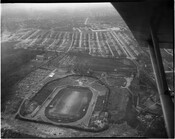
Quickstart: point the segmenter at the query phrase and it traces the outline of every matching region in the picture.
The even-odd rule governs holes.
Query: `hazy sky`
[[[111,3],[26,3],[10,3],[6,4],[1,4],[2,12],[2,17],[5,18],[33,18],[39,16],[45,15],[47,17],[55,16],[55,14],[64,16],[64,14],[76,15],[76,11],[78,15],[83,14],[85,15],[90,12],[95,13],[93,12],[100,13],[107,13],[112,10],[115,10],[111,12],[113,12],[116,14],[118,13],[112,5]]]
[[[15,4],[15,3],[13,4],[2,4],[2,9],[6,10],[7,9],[18,9],[33,10],[51,10],[61,8],[71,9],[78,8],[89,8],[87,7],[95,8],[104,7],[108,7],[112,6],[111,3],[41,3],[43,4],[39,3],[26,3],[28,4],[21,3]]]

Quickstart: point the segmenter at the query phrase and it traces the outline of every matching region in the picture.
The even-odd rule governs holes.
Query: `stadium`
[[[70,75],[63,78],[54,80],[49,82],[40,90],[34,95],[25,100],[21,105],[18,115],[22,119],[35,121],[40,122],[44,122],[60,126],[66,126],[88,130],[95,131],[102,130],[107,127],[108,122],[107,117],[108,119],[108,113],[106,110],[106,103],[108,98],[109,90],[105,85],[95,78],[84,76],[74,75]]]

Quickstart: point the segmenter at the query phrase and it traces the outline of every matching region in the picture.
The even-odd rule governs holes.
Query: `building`
[[[45,60],[45,56],[43,55],[36,55],[36,60],[40,61],[44,61]]]

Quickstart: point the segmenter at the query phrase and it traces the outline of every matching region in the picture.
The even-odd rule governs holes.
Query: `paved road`
[[[84,24],[87,25],[88,19],[87,17]]]
[[[115,35],[112,31],[110,32],[118,43],[120,47],[125,53],[125,55],[128,56],[126,57],[131,59],[130,55],[128,55],[128,54],[124,48],[122,47],[124,47],[122,43],[121,43],[117,37],[116,35],[115,37]]]
[[[82,32],[78,27],[77,29],[80,33],[80,37],[79,44],[79,48],[81,48],[82,40]]]
[[[170,53],[168,50],[164,49],[166,52],[172,56],[173,56],[173,53]]]
[[[106,43],[113,57],[114,57],[114,54],[110,46],[107,41],[106,39]]]
[[[72,36],[72,41],[70,46],[66,53],[70,51],[73,44],[73,42],[74,32]]]

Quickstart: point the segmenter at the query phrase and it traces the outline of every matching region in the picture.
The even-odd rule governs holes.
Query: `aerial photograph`
[[[26,3],[7,3],[1,4],[1,138],[39,138],[80,137],[162,137],[167,138],[169,135],[169,125],[166,119],[166,109],[164,112],[164,99],[161,99],[159,92],[161,92],[157,78],[156,69],[153,65],[154,60],[151,59],[151,53],[147,42],[135,38],[134,34],[120,14],[112,3],[104,3]],[[160,48],[163,67],[169,92],[171,92],[172,102],[174,105],[174,65],[173,61],[174,51],[168,47]]]

